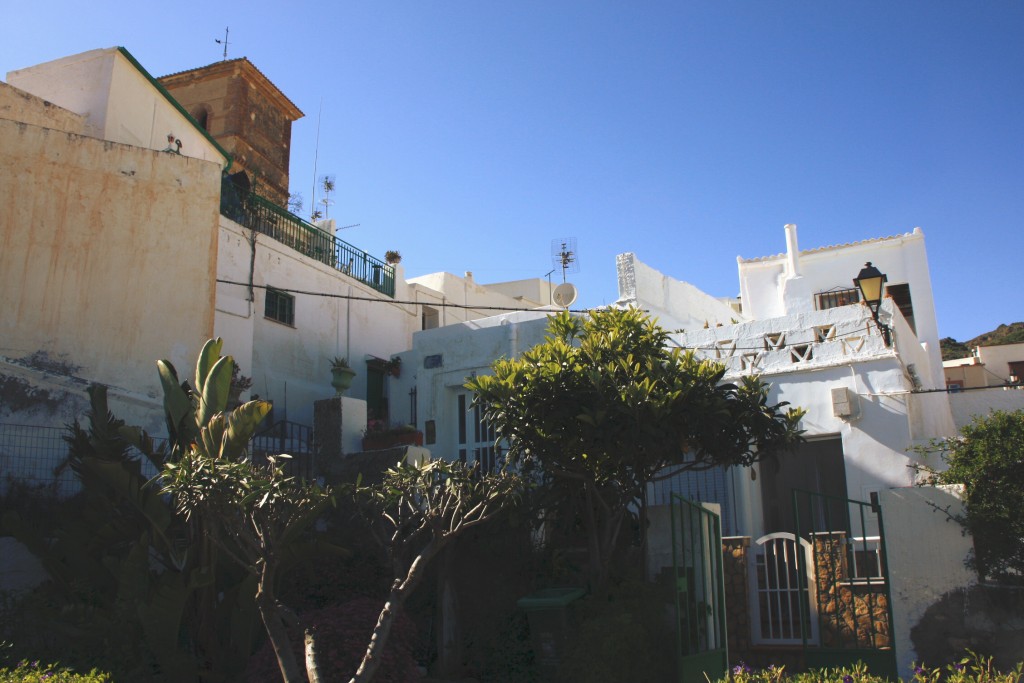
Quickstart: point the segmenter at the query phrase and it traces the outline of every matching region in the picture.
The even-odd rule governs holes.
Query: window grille
[[[825,310],[846,305],[858,303],[860,300],[859,291],[855,288],[837,288],[830,290],[814,294],[816,310]]]
[[[481,406],[471,406],[471,396],[467,394],[459,394],[457,399],[458,411],[458,452],[460,461],[464,463],[478,463],[482,473],[492,472],[501,465],[501,447],[496,444],[496,434],[494,425],[485,418]]]
[[[265,308],[265,317],[290,326],[294,326],[295,304],[295,297],[279,290],[272,289],[268,287],[266,291]]]

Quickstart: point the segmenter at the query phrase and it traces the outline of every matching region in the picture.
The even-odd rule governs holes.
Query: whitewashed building
[[[392,355],[410,348],[414,331],[492,315],[495,308],[528,309],[550,302],[549,284],[539,279],[485,286],[467,275],[435,274],[407,282],[403,269],[334,237],[331,221],[314,225],[247,191],[247,179],[229,175],[237,164],[204,125],[219,125],[236,114],[217,92],[218,79],[251,79],[261,107],[279,106],[288,110],[272,120],[282,145],[290,139],[290,122],[302,113],[246,60],[213,69],[213,75],[188,92],[191,111],[202,114],[203,126],[172,97],[168,87],[191,87],[181,74],[166,88],[123,48],[100,49],[11,72],[0,90],[0,274],[8,302],[0,314],[0,471],[45,476],[63,450],[58,430],[87,410],[86,387],[94,382],[106,385],[114,413],[159,435],[165,429],[155,359],[169,358],[186,379],[205,340],[219,335],[252,385],[248,392],[274,402],[273,420],[300,425],[300,439],[308,439],[314,401],[332,396],[330,365],[333,357],[346,357],[358,374],[349,392],[367,414],[391,421],[387,368]],[[51,427],[52,458],[26,460],[32,427]],[[231,140],[241,151],[253,147]]]
[[[656,487],[655,500],[665,500],[672,490],[721,505],[726,533],[760,535],[792,524],[786,492],[795,487],[866,501],[883,489],[913,485],[915,456],[906,449],[955,432],[942,379],[937,330],[923,234],[919,229],[903,235],[800,252],[796,245],[796,227],[787,225],[788,253],[763,258],[739,259],[741,301],[716,298],[648,267],[630,253],[618,256],[619,305],[633,305],[649,311],[672,335],[675,344],[727,365],[726,382],[754,373],[771,386],[771,402],[786,401],[807,411],[802,424],[808,444],[778,467],[761,465],[754,470],[716,471],[671,480]],[[414,334],[412,350],[402,354],[404,373],[392,389],[398,394],[418,397],[402,416],[425,430],[427,446],[440,456],[487,460],[494,439],[475,413],[467,411],[472,398],[462,386],[468,377],[487,372],[493,359],[514,356],[544,339],[546,315],[537,312],[500,316]],[[890,297],[881,304],[881,321],[891,328],[891,344],[886,343],[868,308],[860,303],[852,282],[866,261],[871,261],[887,274]]]
[[[959,509],[955,493],[914,487],[917,456],[908,448],[955,433],[939,358],[937,329],[922,231],[799,252],[795,226],[786,226],[787,253],[739,261],[741,299],[717,298],[643,265],[633,253],[618,256],[619,305],[634,305],[651,312],[671,334],[672,343],[726,365],[725,382],[754,374],[770,385],[770,403],[786,401],[807,411],[801,423],[808,441],[795,452],[751,467],[678,474],[651,486],[648,567],[651,578],[673,568],[677,528],[669,523],[671,494],[702,503],[719,512],[723,541],[730,653],[753,662],[773,652],[814,654],[852,633],[843,623],[858,623],[853,644],[864,657],[874,653],[886,661],[886,672],[908,666],[915,656],[910,629],[942,595],[972,582],[962,563],[971,543],[936,508]],[[545,338],[546,314],[537,312],[500,316],[417,333],[404,359],[398,392],[415,397],[405,417],[424,428],[427,446],[435,456],[491,465],[496,457],[494,437],[463,385],[473,375],[488,372],[493,358],[515,356]],[[685,600],[707,611],[701,633],[717,632],[711,606],[726,603],[710,579],[714,544],[702,561],[692,545],[682,561],[689,588]],[[890,296],[881,303],[878,323],[852,283],[869,260],[888,276]],[[897,542],[883,561],[877,510],[886,510],[886,529]],[[841,548],[842,568],[818,583],[814,577]],[[800,598],[807,604],[809,649],[801,651]],[[845,596],[850,621],[829,605],[830,596]],[[800,490],[800,512],[795,507],[793,490]],[[711,650],[723,643],[706,641]],[[824,591],[819,600],[811,587]]]
[[[740,290],[745,322],[689,329],[673,338],[682,347],[694,349],[699,356],[726,363],[726,381],[754,373],[771,385],[771,402],[786,401],[807,411],[802,423],[808,443],[798,453],[782,458],[778,468],[766,462],[757,466],[754,480],[747,471],[732,473],[727,497],[718,501],[735,519],[734,531],[756,536],[792,527],[791,505],[785,494],[795,488],[866,501],[881,490],[914,485],[916,456],[906,449],[955,432],[946,395],[923,231],[800,252],[797,246],[796,226],[786,226],[787,253],[768,257],[739,260]],[[891,343],[887,343],[869,309],[860,303],[853,281],[868,260],[888,276],[887,297],[882,303],[879,320],[891,329]]]
[[[984,416],[994,410],[1011,411],[1024,409],[1024,343],[974,347],[969,357],[943,361],[943,368],[946,385],[950,393],[950,402],[957,428],[969,424],[975,417]]]

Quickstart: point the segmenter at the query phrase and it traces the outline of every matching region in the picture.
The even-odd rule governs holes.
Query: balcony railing
[[[307,256],[323,263],[391,298],[395,295],[394,267],[351,245],[256,194],[250,193],[232,206],[222,205],[222,213],[245,227],[266,235]]]

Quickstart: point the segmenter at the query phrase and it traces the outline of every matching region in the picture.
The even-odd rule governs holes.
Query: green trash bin
[[[585,591],[581,588],[551,588],[539,591],[518,600],[516,605],[526,612],[528,620],[536,663],[542,680],[549,681],[554,680],[570,631],[574,626],[569,605],[584,595]]]

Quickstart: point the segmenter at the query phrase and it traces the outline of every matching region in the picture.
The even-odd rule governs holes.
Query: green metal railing
[[[245,227],[270,237],[313,259],[325,264],[391,298],[395,297],[395,276],[394,267],[339,239],[255,193],[250,193],[236,202],[222,203],[222,213]]]
[[[833,668],[863,662],[871,673],[894,680],[898,679],[894,643],[895,631],[882,510],[877,501],[867,502],[794,489],[792,493],[796,536],[811,542],[815,604],[808,605],[808,567],[803,553],[798,553],[800,585],[801,613],[805,616],[802,630],[805,664],[810,668]],[[812,642],[806,616],[810,610],[817,610],[820,645]],[[877,527],[877,536],[868,536],[871,526]]]
[[[717,680],[725,674],[728,662],[721,524],[719,516],[701,505],[672,492],[671,505],[673,568],[675,577],[677,646],[678,650],[678,678],[681,683],[706,680]]]

